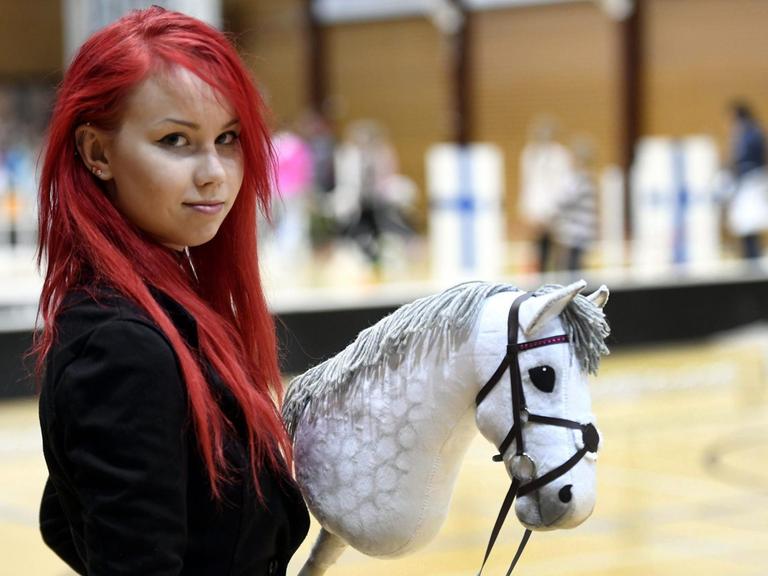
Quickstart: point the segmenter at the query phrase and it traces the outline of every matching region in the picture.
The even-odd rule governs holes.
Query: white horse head
[[[509,476],[520,481],[521,487],[515,505],[517,517],[524,526],[536,530],[575,527],[592,513],[595,501],[595,461],[599,436],[594,426],[587,380],[588,373],[596,371],[599,356],[604,350],[602,329],[597,324],[601,318],[599,312],[608,300],[608,290],[603,286],[587,299],[574,300],[586,284],[582,281],[569,286],[542,290],[539,296],[521,303],[515,335],[510,334],[507,316],[519,294],[503,294],[489,299],[478,322],[479,329],[475,342],[476,357],[494,359],[489,362],[477,361],[478,381],[487,382],[496,368],[493,363],[507,346],[511,337],[517,337],[518,350],[512,350],[510,366],[504,376],[478,405],[476,416],[477,426],[484,437],[503,450],[503,460]],[[513,391],[515,373],[519,374],[522,393],[522,407],[515,413]],[[524,442],[524,449],[518,449],[516,435],[511,432],[514,426],[522,426],[519,439]],[[527,490],[526,485],[548,473],[551,479],[532,484],[537,489]],[[582,450],[582,457],[575,457]]]
[[[507,471],[521,485],[516,511],[521,523],[536,530],[575,526],[589,516],[595,502],[594,454],[599,438],[593,424],[586,374],[596,370],[608,330],[601,308],[609,293],[603,287],[588,298],[578,295],[585,282],[563,287],[542,287],[531,296],[505,284],[468,283],[406,305],[361,334],[344,351],[292,381],[282,413],[294,441],[295,474],[310,509],[323,528],[302,575],[321,575],[348,544],[371,556],[390,557],[408,554],[432,539],[444,521],[458,469],[476,429],[501,450]],[[520,308],[510,336],[508,314],[517,301]],[[513,392],[511,374],[520,373],[518,393]],[[486,385],[496,375],[496,385]]]

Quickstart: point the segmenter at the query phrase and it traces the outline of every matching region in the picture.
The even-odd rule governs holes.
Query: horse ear
[[[587,299],[598,307],[603,308],[608,301],[610,292],[606,285],[601,285],[596,291],[586,297]]]
[[[531,298],[522,304],[520,311],[520,327],[525,335],[534,334],[549,321],[561,313],[565,308],[586,285],[584,279],[574,283],[538,297]]]

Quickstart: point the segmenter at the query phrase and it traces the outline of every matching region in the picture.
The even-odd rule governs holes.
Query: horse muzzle
[[[580,430],[574,434],[576,452],[559,466],[539,466],[535,457],[527,453],[517,454],[512,449],[504,459],[508,475],[520,483],[515,508],[518,518],[523,525],[533,530],[546,530],[576,527],[590,516],[594,508],[596,495],[596,479],[595,460],[600,441],[600,435],[595,426],[590,423],[582,426]]]

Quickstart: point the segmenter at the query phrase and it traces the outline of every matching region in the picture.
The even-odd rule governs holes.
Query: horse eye
[[[556,376],[555,370],[549,366],[545,365],[530,369],[528,373],[531,380],[538,389],[544,392],[551,393],[554,388]]]

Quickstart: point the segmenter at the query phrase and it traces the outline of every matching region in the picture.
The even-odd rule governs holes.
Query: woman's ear
[[[104,131],[94,127],[90,123],[86,123],[77,127],[75,134],[77,150],[87,169],[91,172],[99,179],[105,181],[111,180],[112,176],[106,152],[108,137]]]

